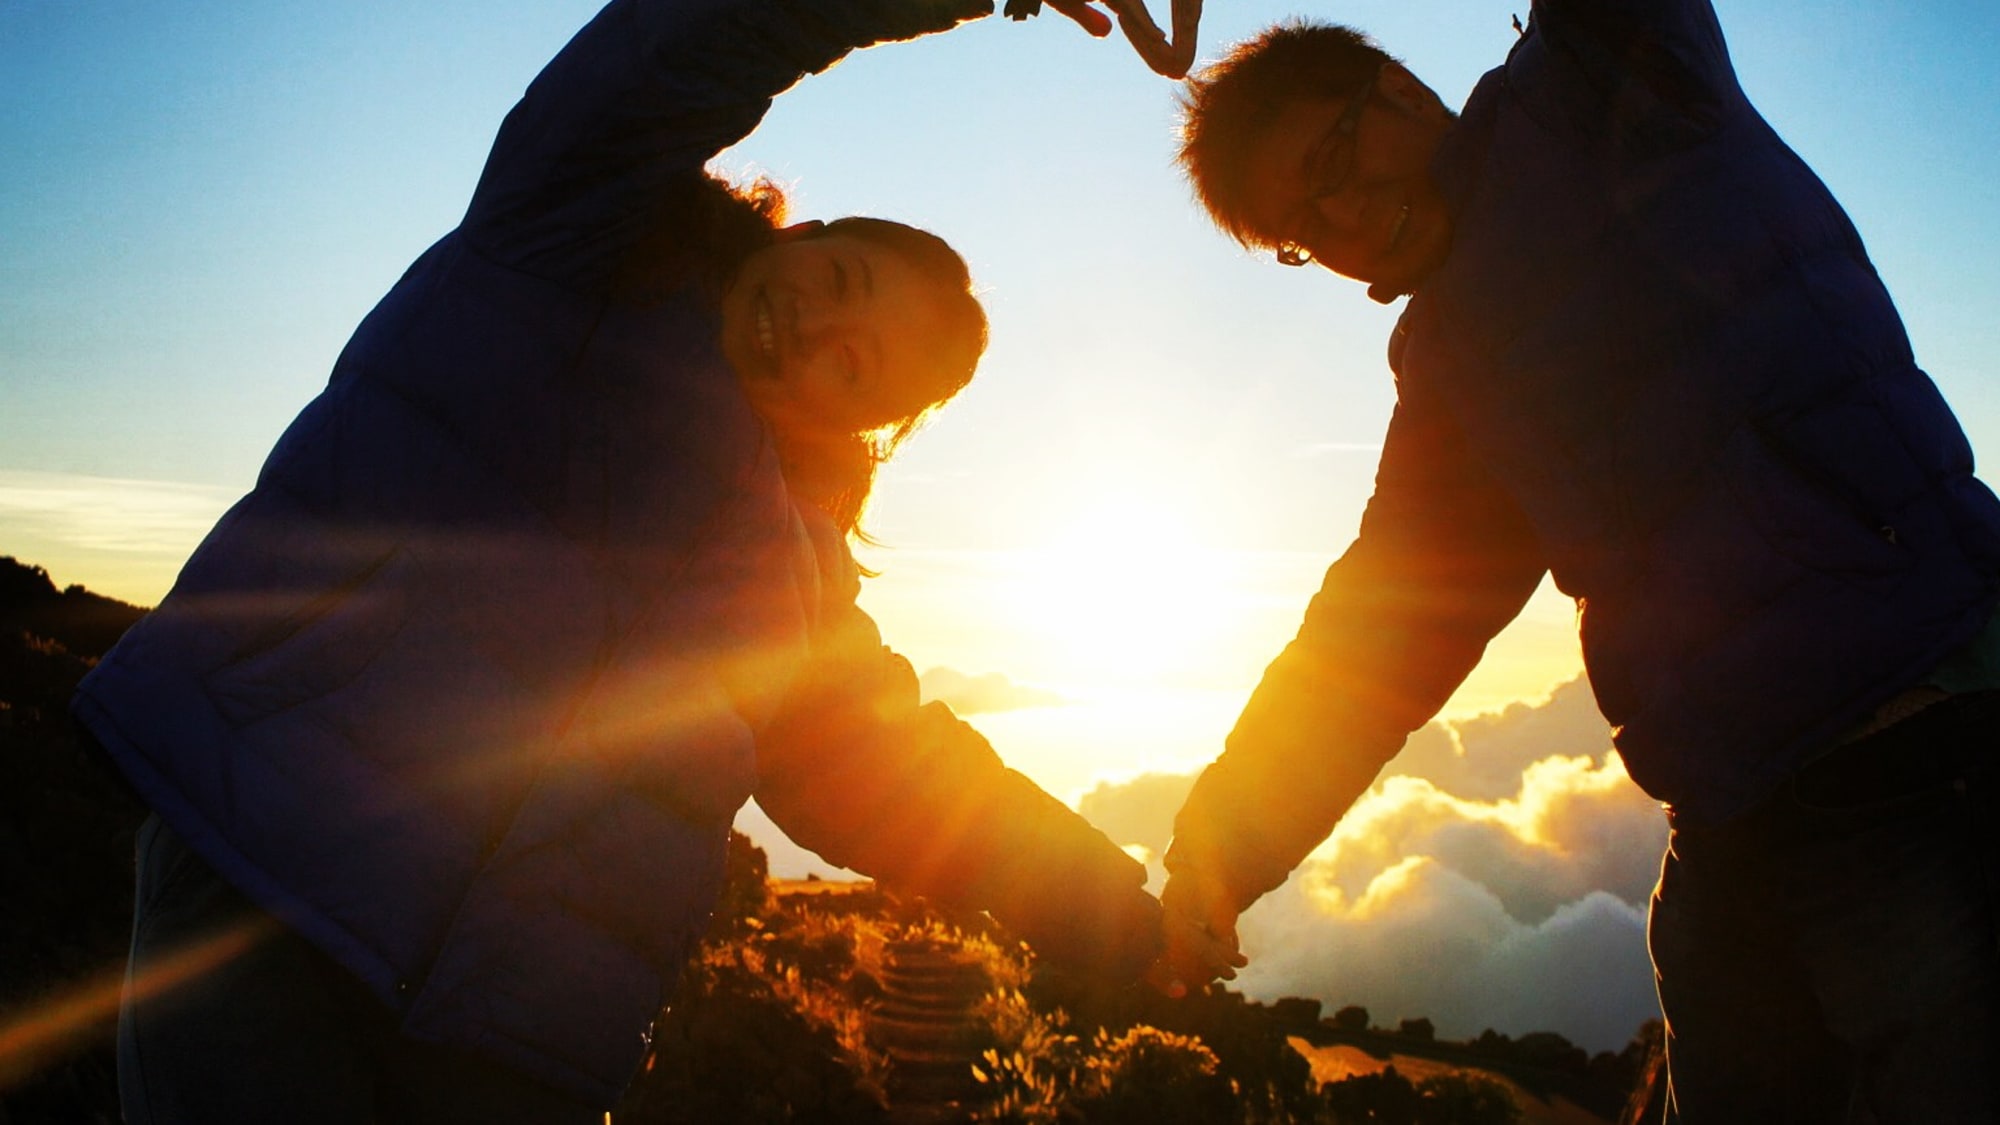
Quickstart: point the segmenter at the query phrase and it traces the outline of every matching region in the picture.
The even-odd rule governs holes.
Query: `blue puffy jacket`
[[[611,280],[676,189],[757,124],[773,95],[857,46],[950,25],[969,5],[941,0],[614,0],[543,72],[505,122],[464,223],[421,257],[358,329],[320,395],[285,432],[252,491],[213,528],[165,599],[85,679],[74,710],[173,829],[227,878],[354,972],[421,1038],[471,1047],[609,1105],[643,1058],[647,1031],[711,909],[732,814],[754,790],[788,833],[840,864],[997,913],[1055,953],[1136,975],[1157,943],[1157,906],[1142,892],[1143,870],[1067,809],[1012,771],[941,705],[919,706],[915,677],[853,604],[859,581],[841,536],[821,513],[788,494],[771,441],[718,350],[716,313],[695,285],[633,301]]]
[[[1850,223],[1826,189],[1744,98],[1707,0],[1542,0],[1508,61],[1479,82],[1432,169],[1456,221],[1450,256],[1410,300],[1390,350],[1399,396],[1358,540],[1329,571],[1296,639],[1269,669],[1217,764],[1201,779],[1182,816],[1175,848],[1219,858],[1246,902],[1274,885],[1324,835],[1406,736],[1436,712],[1547,573],[1578,602],[1588,676],[1633,779],[1691,820],[1724,820],[1768,794],[1796,767],[1973,636],[1992,615],[2000,579],[2000,503],[1972,474],[1972,452],[1949,409],[1914,360],[1900,320]]]

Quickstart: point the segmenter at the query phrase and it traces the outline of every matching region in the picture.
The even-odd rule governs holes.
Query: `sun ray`
[[[0,1024],[0,1089],[8,1089],[87,1044],[116,1014],[127,988],[136,1000],[153,997],[201,977],[240,956],[282,929],[278,921],[260,912],[219,933],[154,961],[145,971],[128,979],[124,967],[110,968]]]

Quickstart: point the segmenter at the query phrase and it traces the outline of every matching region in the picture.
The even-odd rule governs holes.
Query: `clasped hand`
[[[1222,882],[1195,868],[1174,872],[1160,894],[1163,916],[1165,952],[1146,973],[1146,982],[1167,996],[1179,998],[1215,979],[1234,980],[1237,970],[1248,963],[1239,948],[1235,924],[1238,911]]]

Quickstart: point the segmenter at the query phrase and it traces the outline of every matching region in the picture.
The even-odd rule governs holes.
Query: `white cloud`
[[[185,559],[237,495],[235,490],[176,482],[120,479],[58,472],[0,470],[0,552],[46,568],[60,585],[81,584],[95,592],[144,606],[154,605],[166,592]]]
[[[1432,723],[1415,733],[1383,773],[1385,777],[1404,775],[1426,778],[1447,792],[1474,800],[1493,801],[1513,795],[1527,766],[1550,756],[1601,758],[1611,749],[1610,732],[1584,679],[1576,678],[1553,689],[1545,700],[1513,703],[1503,710],[1448,723]]]
[[[1468,721],[1427,727],[1288,882],[1253,906],[1240,922],[1243,947],[1251,962],[1238,983],[1252,997],[1313,996],[1333,1007],[1359,1003],[1381,1024],[1428,1016],[1443,1037],[1468,1038],[1489,1027],[1511,1035],[1554,1030],[1591,1051],[1620,1048],[1657,1009],[1644,947],[1644,912],[1665,837],[1659,806],[1630,783],[1581,682],[1557,690],[1549,700]],[[1092,791],[1079,807],[1118,841],[1158,852],[1186,778],[1153,776]]]
[[[1411,857],[1430,857],[1486,887],[1512,916],[1535,923],[1593,890],[1605,890],[1628,902],[1643,903],[1656,874],[1663,823],[1656,805],[1632,786],[1615,756],[1600,764],[1584,758],[1552,757],[1531,765],[1518,779],[1517,795],[1493,803],[1450,796],[1424,778],[1391,777],[1357,803],[1312,860],[1323,880],[1352,898],[1361,895],[1372,880]]]
[[[1533,1031],[1556,1031],[1589,1051],[1616,1049],[1627,1042],[1642,1021],[1658,1015],[1643,940],[1643,909],[1602,891],[1592,891],[1532,925],[1515,918],[1486,886],[1432,858],[1412,857],[1381,874],[1360,899],[1349,901],[1305,870],[1243,918],[1243,938],[1253,960],[1238,984],[1252,996],[1315,995],[1332,1007],[1361,1004],[1376,1024],[1394,1026],[1401,1018],[1428,1017],[1442,1037],[1465,1039],[1489,1027],[1514,1036]]]
[[[236,497],[234,491],[175,482],[134,480],[31,471],[0,471],[0,523],[31,531],[82,549],[97,551],[186,554]]]
[[[1484,803],[1451,796],[1424,779],[1396,776],[1359,802],[1331,839],[1281,888],[1254,905],[1241,922],[1242,943],[1252,962],[1242,986],[1255,996],[1315,995],[1331,1006],[1362,1004],[1382,1023],[1424,1015],[1447,1037],[1467,1038],[1488,1027],[1510,1034],[1552,1029],[1591,1050],[1617,1049],[1657,1010],[1644,945],[1644,911],[1665,830],[1657,807],[1630,783],[1615,756],[1601,765],[1584,758],[1549,758],[1528,767],[1515,797]]]

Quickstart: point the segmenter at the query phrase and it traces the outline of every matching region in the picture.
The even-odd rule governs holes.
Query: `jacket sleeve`
[[[1159,904],[1144,891],[1145,870],[1080,816],[1001,761],[982,736],[939,703],[920,704],[917,678],[907,661],[884,646],[873,621],[849,603],[821,630],[812,661],[779,714],[758,737],[758,801],[771,818],[800,845],[889,885],[957,906],[986,910],[1054,962],[1115,979],[1134,980],[1160,952]]]
[[[991,0],[612,0],[543,70],[504,120],[460,230],[488,260],[589,292],[599,287],[677,181],[702,174],[706,162],[753,131],[775,97],[807,74],[822,71],[857,47],[934,32],[991,10]]]
[[[1478,662],[1487,641],[1511,620],[1534,591],[1545,570],[1538,542],[1520,509],[1466,450],[1462,435],[1443,412],[1423,413],[1406,402],[1398,406],[1388,429],[1376,483],[1356,541],[1329,570],[1295,638],[1268,668],[1227,740],[1225,752],[1202,773],[1177,817],[1168,870],[1197,866],[1221,878],[1242,908],[1273,888],[1325,837],[1412,731],[1429,721]]]

